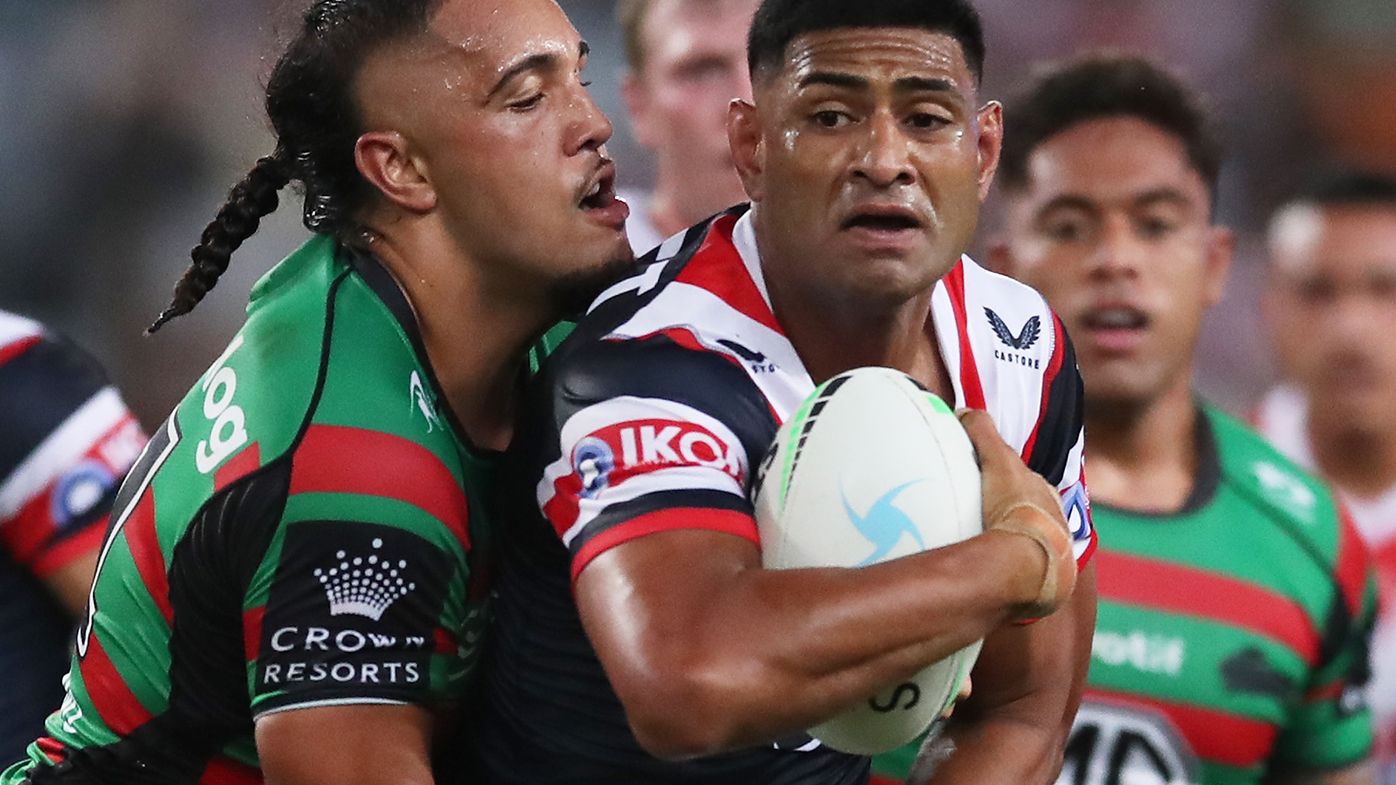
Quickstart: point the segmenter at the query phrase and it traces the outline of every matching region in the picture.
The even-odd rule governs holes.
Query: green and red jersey
[[[1083,785],[1128,782],[1206,783],[1210,785],[1254,785],[1269,771],[1331,770],[1357,764],[1369,756],[1373,741],[1369,713],[1362,694],[1369,673],[1368,644],[1375,612],[1376,584],[1363,544],[1327,489],[1234,419],[1207,407],[1200,419],[1201,461],[1192,497],[1179,514],[1154,516],[1129,512],[1097,502],[1092,508],[1101,539],[1096,557],[1099,609],[1087,689],[1068,746],[1060,784]],[[873,783],[900,782],[908,774],[917,750],[912,746],[877,758]]]
[[[0,777],[6,785],[26,780],[134,781],[142,771],[160,773],[162,781],[219,785],[262,781],[252,733],[254,719],[269,713],[307,707],[378,703],[447,706],[462,696],[486,623],[478,559],[490,514],[484,502],[498,456],[473,451],[444,405],[407,301],[377,262],[318,236],[270,272],[253,290],[246,324],[149,442],[118,494],[68,680],[68,695],[25,760]]]

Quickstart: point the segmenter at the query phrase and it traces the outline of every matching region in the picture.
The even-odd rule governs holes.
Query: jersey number
[[[1086,701],[1081,705],[1066,748],[1064,766],[1056,785],[1130,785],[1140,783],[1159,785],[1190,785],[1199,781],[1197,761],[1190,749],[1164,718],[1146,710]]]
[[[176,416],[172,414],[163,427],[159,429],[147,444],[119,489],[113,504],[113,510],[118,511],[111,521],[96,565],[92,586],[89,591],[86,616],[77,634],[76,643],[77,655],[79,659],[86,657],[97,611],[96,587],[113,544],[121,534],[126,523],[149,490],[152,479],[179,442],[180,434]]]

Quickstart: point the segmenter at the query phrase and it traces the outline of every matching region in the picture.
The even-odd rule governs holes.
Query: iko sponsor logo
[[[418,371],[414,370],[411,374],[409,380],[409,395],[412,403],[425,419],[427,424],[427,432],[431,433],[442,425],[437,414],[436,409],[427,393],[425,386]]]
[[[1092,643],[1092,658],[1104,664],[1115,667],[1129,667],[1144,673],[1176,677],[1181,674],[1186,657],[1186,641],[1181,638],[1146,633],[1139,630],[1122,633],[1097,629]]]
[[[248,436],[245,425],[245,413],[241,407],[233,403],[238,381],[236,373],[227,364],[232,354],[244,344],[243,335],[238,335],[229,345],[207,374],[202,386],[205,396],[203,402],[203,415],[213,423],[208,438],[197,442],[195,457],[196,467],[201,474],[208,474],[248,442]]]
[[[999,340],[1004,346],[1017,352],[1012,352],[995,349],[994,354],[997,360],[1034,369],[1040,369],[1042,360],[1018,352],[1025,352],[1036,344],[1041,334],[1041,319],[1038,315],[1030,317],[1016,336],[1006,322],[992,309],[985,307],[984,311],[992,329]]]
[[[107,495],[116,483],[115,474],[100,461],[88,459],[84,461],[61,477],[54,487],[50,500],[50,515],[56,526],[62,528],[77,520],[84,519]]]
[[[605,488],[632,474],[672,466],[695,466],[720,470],[730,475],[740,483],[744,482],[744,470],[738,453],[706,428],[691,422],[668,420],[639,420],[609,426],[579,440],[572,451],[571,466],[582,484],[582,498],[592,498]]]

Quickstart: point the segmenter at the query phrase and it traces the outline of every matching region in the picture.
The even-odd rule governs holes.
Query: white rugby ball
[[[862,567],[963,541],[982,532],[980,473],[970,440],[952,410],[941,400],[901,372],[885,368],[861,368],[839,375],[819,386],[781,429],[759,468],[753,492],[765,568]],[[809,730],[814,739],[841,751],[868,756],[894,749],[914,739],[952,703],[978,656],[981,640],[920,671],[908,681],[888,685],[855,708]]]

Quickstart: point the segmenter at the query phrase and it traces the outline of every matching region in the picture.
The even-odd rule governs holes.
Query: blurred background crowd
[[[0,305],[47,322],[85,346],[105,363],[143,423],[158,422],[239,325],[247,290],[256,278],[304,238],[296,207],[279,211],[238,256],[216,293],[192,316],[151,340],[141,331],[162,308],[201,230],[250,163],[273,148],[259,102],[264,78],[301,4],[279,0],[215,3],[180,0],[0,0],[0,239]],[[1270,211],[1318,168],[1337,161],[1396,173],[1396,2],[1381,0],[979,0],[989,41],[985,96],[1004,96],[1022,83],[1036,63],[1091,48],[1123,48],[1159,57],[1207,92],[1221,121],[1229,153],[1222,177],[1219,218],[1240,232],[1239,252],[1225,303],[1212,313],[1200,350],[1199,388],[1228,409],[1245,412],[1274,375],[1256,306],[1265,220]],[[645,187],[653,176],[653,163],[631,134],[619,89],[624,51],[611,0],[562,0],[563,6],[592,45],[591,88],[618,128],[612,147],[624,187]],[[996,224],[992,207],[983,221],[987,232]]]

